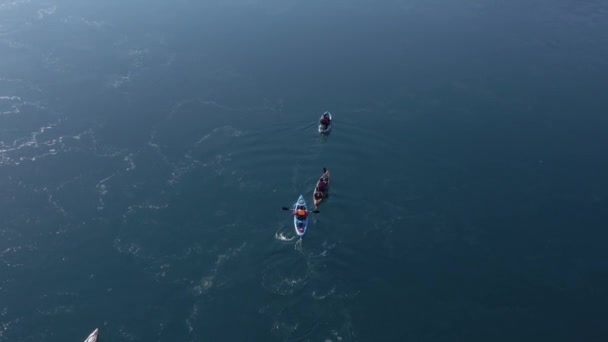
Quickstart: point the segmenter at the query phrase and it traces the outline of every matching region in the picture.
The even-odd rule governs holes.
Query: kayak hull
[[[97,328],[83,341],[86,342],[96,342],[98,338],[98,328]]]
[[[293,216],[294,228],[296,233],[298,236],[302,236],[306,233],[308,222],[308,216],[307,218],[303,220],[299,220],[294,214]],[[309,211],[308,210],[305,199],[301,194],[295,204],[294,202],[293,208],[294,210],[299,206],[301,205],[305,207],[307,211]]]
[[[330,171],[326,171],[321,175],[320,179],[324,179],[327,184],[326,191],[324,192],[319,192],[318,189],[317,191],[320,180],[317,181],[313,194],[313,202],[315,206],[318,206],[327,196],[329,191],[330,181]],[[317,198],[317,193],[321,193],[322,197],[321,198]]]
[[[326,112],[323,114],[327,113],[330,119],[330,124],[326,127],[320,124],[318,126],[318,132],[321,134],[327,134],[331,131],[333,123],[333,119],[331,114],[330,112]],[[322,115],[321,118],[323,117]]]

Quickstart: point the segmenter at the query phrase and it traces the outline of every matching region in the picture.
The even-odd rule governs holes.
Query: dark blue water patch
[[[495,338],[500,340],[514,338],[533,339],[548,328],[556,338],[568,332],[567,328],[550,329],[544,311],[549,310],[555,313],[550,315],[552,321],[564,323],[570,319],[556,313],[563,312],[564,302],[560,300],[564,294],[537,283],[534,277],[509,272],[497,264],[492,263],[495,273],[475,276],[471,273],[462,271],[461,260],[453,260],[459,265],[455,268],[451,264],[438,268],[432,267],[423,272],[417,272],[411,277],[394,278],[390,285],[386,285],[386,292],[392,292],[392,296],[384,296],[377,292],[369,293],[362,291],[356,306],[363,306],[354,312],[355,322],[360,324],[359,336],[371,338],[405,336],[416,336],[424,340],[449,340],[456,337],[473,338]],[[384,306],[382,318],[377,319],[363,313]],[[481,278],[486,280],[493,279],[492,283],[478,282]],[[494,302],[495,298],[501,298],[506,301]],[[366,326],[374,326],[375,329],[367,329]],[[389,303],[403,303],[399,306]],[[517,327],[516,331],[511,331],[512,327]]]
[[[549,241],[565,241],[558,237],[560,230],[555,223],[534,220],[530,214],[518,219],[510,214],[508,219],[487,221],[477,226],[477,240],[473,245],[458,240],[462,230],[462,224],[450,217],[446,217],[447,223],[445,229],[452,231],[437,242],[435,235],[436,218],[418,229],[410,227],[394,235],[395,241],[402,241],[407,248],[400,257],[409,259],[404,270],[416,274],[413,282],[432,293],[431,302],[441,299],[442,305],[429,311],[429,303],[418,302],[418,306],[425,312],[433,312],[437,318],[422,325],[418,324],[412,325],[416,330],[415,334],[425,337],[427,327],[443,338],[442,331],[446,330],[445,339],[460,329],[451,324],[459,320],[449,317],[447,326],[441,324],[441,318],[446,319],[451,305],[461,306],[458,311],[472,313],[478,302],[484,308],[483,315],[484,325],[494,327],[483,332],[491,335],[504,332],[500,324],[503,320],[518,321],[517,325],[529,326],[531,330],[519,330],[520,335],[535,334],[533,327],[543,320],[539,315],[549,308],[556,310],[562,307],[564,298],[572,298],[576,290],[571,287],[576,278],[563,277],[572,268],[570,258],[582,258],[578,252],[567,253],[562,244],[554,245]],[[472,315],[464,319],[459,325],[467,334],[479,322]],[[393,279],[397,287],[407,281],[395,278],[399,272],[391,269],[389,279]],[[403,317],[408,309],[396,309],[395,315]],[[566,235],[581,233],[570,230]],[[453,303],[455,298],[461,298],[462,302]],[[579,225],[565,223],[562,227]],[[554,316],[558,321],[567,318]],[[550,232],[543,230],[543,226],[549,228]],[[426,246],[416,246],[416,241]],[[407,305],[416,307],[416,302]],[[527,258],[532,255],[537,255],[532,259]],[[548,265],[555,267],[554,272]],[[538,217],[547,217],[543,213]],[[431,244],[434,239],[437,243]],[[421,293],[419,288],[416,293]]]

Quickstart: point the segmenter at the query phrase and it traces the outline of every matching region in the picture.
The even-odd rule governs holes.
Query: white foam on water
[[[21,49],[30,48],[30,45],[27,44],[19,41],[8,38],[6,38],[2,40],[9,48],[14,49]]]
[[[155,203],[145,202],[136,205],[132,205],[128,206],[122,216],[123,220],[123,224],[127,222],[129,217],[130,216],[136,213],[137,211],[142,210],[154,210],[154,211],[168,208],[168,204],[165,203],[161,204]]]
[[[120,336],[126,341],[135,341],[137,340],[137,336],[133,333],[128,331],[124,326],[121,326],[119,330]]]
[[[0,11],[13,9],[28,3],[30,3],[30,0],[16,0],[12,1],[7,1],[0,3]]]
[[[96,187],[99,191],[102,196],[107,194],[108,191],[107,190],[105,183],[106,182],[116,175],[115,173],[101,180],[97,183]]]
[[[113,88],[120,88],[127,84],[131,82],[131,74],[130,72],[125,75],[119,75],[113,78],[106,83],[107,86]]]
[[[43,135],[46,132],[56,127],[62,120],[57,121],[43,126],[37,130],[32,132],[27,136],[13,140],[13,142],[9,144],[3,141],[0,141],[0,160],[4,164],[18,165],[23,161],[29,160],[30,161],[34,161],[37,159],[56,154],[56,152],[50,153],[48,149],[41,151],[41,153],[31,157],[19,156],[19,150],[29,148],[36,149],[40,148],[42,143],[46,148],[56,144],[56,139],[52,139],[41,142],[39,142],[39,136]],[[12,158],[11,155],[13,152],[18,159]]]
[[[333,336],[338,340],[336,341],[342,341],[343,339],[343,337],[337,332],[339,331],[333,330],[331,332]]]
[[[230,248],[224,253],[218,255],[216,261],[211,269],[209,273],[199,279],[198,283],[194,286],[193,290],[196,295],[200,295],[208,292],[214,285],[215,279],[220,268],[223,263],[237,255],[238,255],[247,244],[248,243],[244,242],[238,247],[234,248]]]
[[[69,314],[73,312],[74,310],[74,305],[60,305],[58,306],[53,306],[52,308],[48,309],[37,309],[38,313],[39,313],[44,316],[55,316]]]
[[[201,165],[203,165],[199,160],[195,159],[191,156],[189,154],[185,154],[183,160],[173,165],[173,169],[171,173],[170,177],[167,181],[168,185],[174,186],[178,184],[184,176],[188,174],[194,170]]]
[[[100,29],[108,25],[108,24],[103,21],[99,21],[95,20],[87,19],[83,17],[75,16],[68,16],[62,19],[63,24],[64,23],[70,23],[72,22],[81,23],[88,27],[98,29]]]
[[[14,321],[7,321],[3,319],[1,323],[0,324],[0,338],[2,338],[6,332],[10,329],[11,325],[15,322],[18,322],[18,319],[13,322]],[[6,315],[6,308],[4,308],[2,317]]]
[[[113,174],[97,182],[96,186],[95,186],[98,191],[99,195],[98,201],[99,203],[97,209],[99,210],[103,210],[105,205],[103,198],[108,192],[107,186],[108,185],[104,184],[118,174],[117,173],[113,173]]]
[[[21,113],[21,107],[28,103],[22,101],[21,97],[17,96],[0,96],[0,115],[5,115],[7,116]]]
[[[73,139],[80,140],[82,136],[87,135],[92,135],[93,132],[92,129],[88,129],[74,136],[72,136]]]
[[[284,296],[291,295],[295,292],[303,288],[308,282],[310,277],[310,273],[308,269],[302,273],[298,273],[295,269],[289,268],[285,270],[281,270],[276,264],[268,267],[263,273],[262,280],[262,287],[272,293]]]
[[[126,171],[130,171],[135,169],[136,167],[136,165],[133,160],[133,154],[131,153],[126,156],[125,157],[123,160],[128,163],[129,166],[124,170]]]
[[[282,241],[287,241],[285,242],[292,241],[298,237],[297,235],[293,235],[289,237],[285,236],[284,233],[279,231],[275,233],[275,239]]]
[[[142,61],[145,56],[149,54],[149,49],[145,48],[143,49],[131,49],[128,51],[128,55],[131,59],[131,65],[136,68],[141,68],[143,65],[143,61]]]
[[[159,269],[160,271],[155,274],[155,278],[158,282],[161,278],[165,278],[167,270],[170,268],[171,264],[167,263],[165,263],[161,265],[160,264]]]
[[[158,132],[157,130],[152,130],[150,133],[150,138],[148,142],[147,141],[147,146],[151,147],[161,158],[163,162],[167,165],[173,165],[169,160],[169,159],[163,152],[160,146],[156,141],[156,139]]]
[[[48,16],[49,16],[53,15],[56,11],[57,8],[55,4],[51,7],[43,9],[39,9],[37,12],[37,16],[38,20],[40,20]]]
[[[292,324],[290,324],[283,322],[275,321],[272,326],[271,331],[273,334],[278,334],[284,337],[288,340],[289,336],[291,336],[298,328],[299,324],[296,322]]]
[[[186,325],[190,334],[194,331],[194,327],[193,327],[192,323],[196,318],[198,314],[198,307],[196,303],[192,305],[193,306],[189,316],[186,320]]]
[[[62,216],[66,216],[67,215],[66,211],[53,197],[53,193],[48,190],[46,187],[42,189],[47,193],[48,197],[47,201],[50,204],[55,208],[56,212],[60,213]]]
[[[294,244],[294,248],[295,250],[300,252],[303,253],[303,240],[301,236],[298,241]]]
[[[22,251],[30,252],[38,249],[32,245],[23,245],[21,246],[17,246],[9,247],[4,250],[0,252],[0,261],[6,266],[12,268],[17,268],[25,265],[22,263],[16,263],[11,261],[10,259],[14,259],[19,260],[19,254]]]
[[[117,237],[114,241],[113,245],[116,251],[122,254],[127,254],[131,255],[140,259],[146,259],[147,257],[142,253],[142,247],[138,244],[134,242],[123,242],[121,238]]]
[[[322,300],[328,297],[333,295],[336,291],[336,287],[334,285],[329,291],[323,294],[317,293],[317,291],[313,291],[311,295],[314,299],[318,300]]]
[[[220,133],[228,137],[237,137],[242,136],[243,132],[229,125],[224,125],[226,126],[222,126],[214,128],[211,132],[205,135],[198,140],[196,141],[195,146],[199,145],[214,135],[220,134]]]
[[[174,186],[180,183],[181,179],[186,175],[201,167],[215,166],[214,172],[218,175],[224,174],[225,170],[224,165],[232,160],[230,153],[224,154],[214,154],[207,161],[202,161],[192,156],[200,153],[197,150],[197,148],[202,148],[209,139],[228,139],[241,136],[243,132],[229,125],[215,128],[209,133],[204,135],[195,142],[190,149],[188,149],[181,160],[172,164],[168,160],[162,153],[158,145],[150,142],[148,144],[158,150],[161,155],[167,163],[173,166],[170,178],[167,181],[169,185]]]

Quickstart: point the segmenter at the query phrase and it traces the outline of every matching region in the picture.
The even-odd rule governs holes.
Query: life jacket
[[[306,215],[306,211],[302,209],[298,209],[297,211],[297,215],[300,216],[304,216]]]

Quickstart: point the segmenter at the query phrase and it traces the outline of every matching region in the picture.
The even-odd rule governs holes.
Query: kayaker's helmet
[[[329,118],[329,113],[327,112],[326,112],[322,115],[327,118],[328,116]]]

